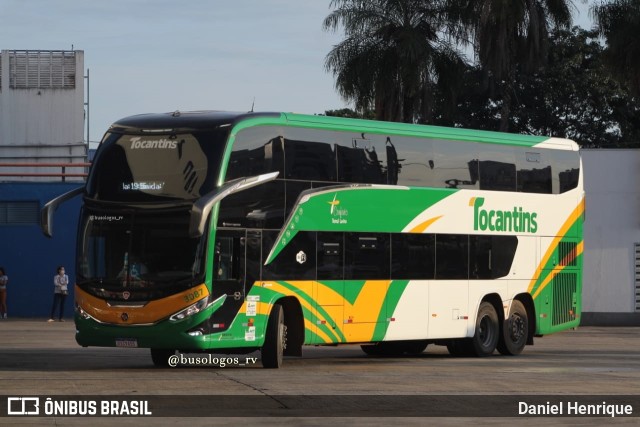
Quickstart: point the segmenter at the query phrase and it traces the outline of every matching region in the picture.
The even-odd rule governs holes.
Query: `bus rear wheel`
[[[504,355],[517,355],[522,352],[527,342],[529,331],[529,325],[527,313],[523,304],[519,300],[514,300],[511,305],[509,315],[505,320],[503,325],[502,332],[497,348],[500,353]]]
[[[477,317],[474,336],[471,340],[471,348],[474,354],[479,357],[483,357],[491,355],[495,350],[499,340],[500,331],[498,315],[494,307],[491,303],[485,301],[480,304]]]
[[[264,368],[281,368],[283,361],[283,356],[287,346],[287,327],[284,321],[284,313],[281,304],[274,304],[268,320],[265,338],[265,342],[261,350],[262,356],[262,364]]]
[[[156,349],[152,348],[150,351],[152,360],[154,365],[158,367],[169,367],[169,358],[174,355],[176,351],[172,349]]]

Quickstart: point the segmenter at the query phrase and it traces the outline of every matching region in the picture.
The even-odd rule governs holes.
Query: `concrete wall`
[[[56,162],[81,163],[86,161],[86,144],[84,140],[84,55],[82,51],[66,52],[75,55],[75,64],[74,87],[38,87],[37,82],[31,82],[29,87],[11,87],[10,59],[13,51],[3,50],[0,54],[1,67],[0,106],[0,163],[18,162],[25,163],[31,162],[46,163]],[[2,167],[0,172],[11,173],[18,172],[29,173],[40,172],[61,173],[61,168],[24,168],[18,169]],[[9,177],[11,181],[51,180],[51,178]],[[39,51],[42,55],[42,72],[47,69],[47,51]],[[84,169],[73,169],[66,172],[79,173]],[[67,178],[67,180],[82,181],[82,178]],[[28,51],[34,54],[39,52]]]
[[[20,225],[0,225],[0,266],[4,267],[9,278],[7,290],[8,317],[37,317],[48,318],[53,298],[53,279],[58,265],[65,265],[71,284],[75,279],[75,244],[77,233],[77,225],[81,199],[78,197],[62,205],[55,213],[53,226],[54,238],[48,238],[44,236],[38,224]],[[0,183],[0,201],[39,201],[41,208],[48,201],[59,195],[76,188],[79,184],[63,183],[21,183]],[[73,290],[65,302],[65,316],[70,319],[73,314]]]
[[[582,151],[586,198],[586,220],[584,228],[585,249],[584,254],[583,324],[600,323],[631,324],[640,325],[640,313],[635,312],[635,276],[634,243],[640,243],[640,150],[618,150],[586,149]]]

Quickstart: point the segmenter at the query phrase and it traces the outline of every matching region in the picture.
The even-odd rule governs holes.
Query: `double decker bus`
[[[584,194],[578,145],[563,139],[417,125],[281,113],[179,112],[131,116],[112,124],[99,146],[85,186],[49,202],[42,211],[43,230],[50,235],[53,212],[60,203],[74,196],[83,196],[78,232],[75,298],[76,341],[83,346],[149,347],[154,364],[163,366],[174,352],[232,353],[260,351],[263,367],[280,368],[284,356],[301,356],[304,345],[360,344],[368,355],[405,355],[422,353],[429,344],[446,345],[451,355],[517,355],[536,337],[578,326],[581,312]]]

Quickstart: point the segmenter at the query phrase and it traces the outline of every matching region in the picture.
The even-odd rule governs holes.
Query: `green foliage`
[[[344,109],[333,110],[329,110],[325,111],[324,115],[328,116],[348,118],[364,119],[373,120],[375,119],[375,115],[373,111],[369,110],[363,113],[357,112],[349,108],[342,108]]]
[[[584,147],[616,147],[639,146],[640,102],[613,78],[603,63],[603,47],[598,41],[596,32],[574,27],[571,31],[561,30],[552,33],[546,67],[538,69],[536,73],[518,73],[513,85],[513,98],[509,126],[512,132],[571,138]],[[465,86],[459,97],[456,114],[453,122],[436,117],[435,124],[493,130],[498,129],[501,110],[501,100],[492,98],[489,91],[483,89],[480,67],[467,69],[465,80]]]
[[[569,18],[566,1],[527,0],[528,10],[517,9],[523,5],[500,5],[500,0],[431,2],[439,7],[438,19],[428,18],[426,9],[417,9],[418,0],[378,0],[372,1],[340,0],[331,3],[341,8],[326,19],[325,27],[335,29],[339,23],[344,25],[347,38],[343,47],[338,46],[327,56],[327,66],[337,77],[336,85],[345,99],[355,102],[356,112],[347,110],[327,111],[327,115],[413,122],[491,130],[509,130],[513,132],[571,138],[585,147],[640,147],[640,30],[640,0],[616,0],[611,3],[627,5],[626,19],[601,5],[598,30],[590,31],[579,28],[564,28]],[[512,34],[493,34],[472,19],[482,11],[499,13],[501,7],[523,19],[528,28],[512,28]],[[474,38],[478,64],[466,64],[451,45],[463,34]],[[401,18],[400,10],[416,13],[407,28],[391,22]],[[369,46],[353,57],[347,47],[352,45]],[[437,49],[422,50],[417,47],[421,44],[437,43]],[[501,24],[484,15],[486,25],[494,25],[497,32]],[[632,22],[633,28],[620,24],[620,34],[616,33],[615,23]],[[599,34],[615,45],[602,46]],[[620,61],[616,72],[612,72],[612,60]],[[398,7],[385,16],[381,11],[393,7]],[[366,15],[370,7],[378,14]],[[449,39],[435,30],[448,32]],[[506,52],[494,52],[503,45]]]
[[[504,131],[510,130],[511,117],[513,105],[514,83],[519,74],[528,73],[538,68],[546,58],[549,32],[554,28],[568,28],[571,22],[570,0],[529,0],[515,1],[493,0],[454,0],[462,10],[460,24],[467,32],[471,40],[485,81],[500,100],[501,105],[499,130]]]
[[[620,116],[621,106],[628,106],[631,112],[636,104],[625,88],[614,79],[603,64],[603,49],[597,38],[597,33],[576,27],[571,31],[559,31],[553,34],[551,41],[552,45],[548,59],[548,65],[538,73],[530,77],[525,76],[518,81],[518,102],[513,117],[518,120],[513,125],[513,131],[540,134],[571,138],[583,146],[596,147],[614,147],[624,145],[627,118]]]
[[[592,8],[592,13],[595,19],[599,34],[605,38],[607,45],[605,52],[605,62],[616,77],[629,86],[631,92],[636,96],[640,96],[640,0],[612,0],[614,1],[601,2]]]
[[[354,103],[357,111],[373,110],[378,120],[413,122],[421,115],[428,115],[431,108],[431,87],[438,79],[438,71],[444,67],[444,63],[457,56],[455,51],[441,38],[449,22],[447,18],[447,1],[441,0],[426,2],[422,0],[332,0],[331,5],[335,10],[324,20],[324,29],[331,30],[344,29],[345,39],[333,48],[326,58],[325,67],[336,77],[336,88],[343,98]]]

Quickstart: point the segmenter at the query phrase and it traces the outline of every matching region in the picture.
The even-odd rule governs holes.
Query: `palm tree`
[[[605,52],[605,60],[614,75],[623,83],[628,85],[631,93],[640,97],[640,0],[615,0],[607,2],[600,2],[591,9],[591,13],[595,20],[596,27],[600,35],[606,39],[607,45]]]
[[[508,131],[512,102],[513,88],[518,68],[523,72],[532,71],[544,64],[549,35],[553,28],[569,28],[572,22],[571,11],[574,7],[571,0],[455,0],[461,13],[459,17],[469,37],[473,42],[475,54],[488,82],[495,86],[501,101],[500,131]]]
[[[376,119],[393,121],[414,122],[420,118],[427,121],[430,114],[432,86],[438,82],[438,70],[448,69],[444,64],[465,65],[457,53],[441,36],[451,22],[447,20],[447,1],[401,0],[331,0],[331,7],[336,9],[328,15],[323,24],[324,30],[335,30],[344,26],[345,39],[333,48],[326,58],[325,68],[334,74],[338,91],[345,100],[354,102],[358,111],[374,110]]]

